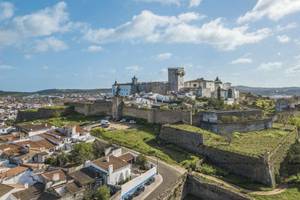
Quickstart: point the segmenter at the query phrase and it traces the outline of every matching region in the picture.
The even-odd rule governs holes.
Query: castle
[[[170,92],[181,93],[191,93],[196,96],[201,97],[223,99],[228,102],[231,103],[235,102],[239,97],[239,91],[232,87],[231,83],[223,83],[218,77],[214,80],[205,80],[204,78],[200,78],[195,80],[185,81],[184,80],[185,73],[184,68],[168,68],[168,82],[139,82],[135,75],[130,83],[121,83],[115,82],[112,87],[112,93],[115,97],[116,95],[123,96],[129,96],[134,94],[143,92],[146,93],[152,92],[153,93],[157,93],[165,95]]]

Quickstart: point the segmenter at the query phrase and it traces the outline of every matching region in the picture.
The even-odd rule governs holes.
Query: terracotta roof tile
[[[114,166],[113,167],[113,171],[117,170],[126,166],[129,165],[128,163],[117,157],[113,156],[109,156],[108,158],[108,162],[106,158],[102,158],[92,161],[94,164],[107,171],[108,171],[110,165]]]
[[[10,178],[22,173],[26,171],[27,170],[29,169],[26,167],[21,166],[17,166],[17,167],[9,169],[8,171],[0,173],[0,178],[3,179]]]

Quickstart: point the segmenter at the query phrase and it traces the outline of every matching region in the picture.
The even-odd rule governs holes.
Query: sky
[[[18,0],[4,1],[0,0],[0,90],[13,91],[33,91],[54,88],[64,89],[69,88],[85,89],[110,87],[116,79],[119,82],[129,82],[135,74],[140,81],[167,81],[167,67],[184,67],[186,71],[185,80],[200,78],[215,79],[218,75],[223,82],[231,82],[235,85],[270,87],[300,86],[300,0],[75,0],[58,1],[54,0]]]

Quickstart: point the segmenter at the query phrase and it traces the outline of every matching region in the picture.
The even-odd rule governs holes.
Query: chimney
[[[113,165],[109,165],[108,168],[108,174],[112,174],[113,172]]]

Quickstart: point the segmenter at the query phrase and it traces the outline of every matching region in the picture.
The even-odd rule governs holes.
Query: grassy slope
[[[184,166],[188,165],[199,160],[199,158],[172,145],[160,145],[155,141],[156,135],[153,129],[149,127],[142,127],[138,128],[123,130],[104,131],[101,129],[94,129],[93,132],[94,135],[104,139],[121,145],[135,150],[148,155],[156,156],[161,159],[169,163],[173,164],[178,163]]]
[[[296,187],[293,187],[289,188],[284,192],[280,194],[267,196],[263,196],[253,195],[253,197],[257,200],[299,200],[300,198],[300,186]]]
[[[81,124],[92,122],[101,119],[101,117],[87,117],[83,115],[71,115],[63,117],[58,117],[46,119],[37,120],[25,122],[24,122],[20,124],[24,124],[31,123],[29,124],[36,123],[34,124],[44,123],[48,123],[54,126],[58,127],[62,127],[68,125],[83,125]]]
[[[282,139],[282,137],[290,133],[279,129],[271,129],[246,133],[240,134],[242,133],[234,133],[231,143],[226,142],[224,138],[220,136],[210,132],[204,130],[200,128],[188,125],[170,125],[171,127],[188,131],[196,132],[201,133],[204,137],[204,141],[205,145],[210,146],[224,150],[251,156],[259,156],[264,154],[265,152],[273,150],[280,142]]]

